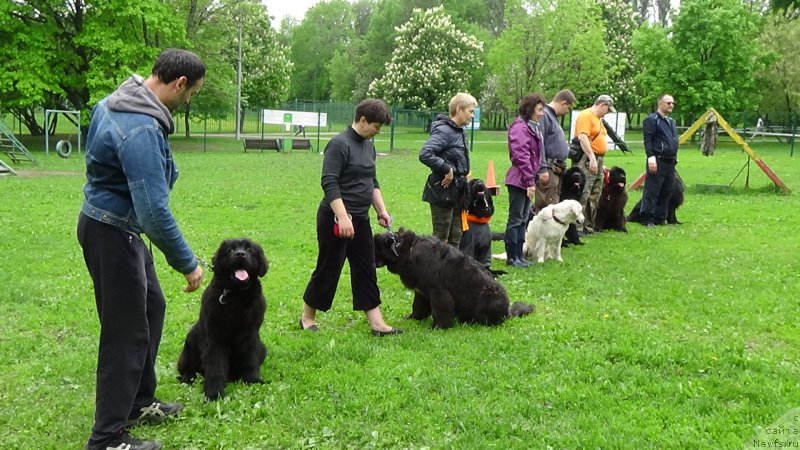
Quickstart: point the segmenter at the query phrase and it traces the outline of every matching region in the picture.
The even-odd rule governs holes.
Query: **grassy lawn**
[[[319,317],[321,333],[311,334],[297,330],[304,288],[316,261],[314,214],[322,194],[318,180],[322,157],[313,151],[242,153],[240,143],[228,138],[172,139],[181,174],[170,202],[185,235],[199,256],[209,261],[222,238],[248,236],[262,244],[272,265],[264,281],[268,305],[262,336],[270,351],[261,371],[267,383],[259,386],[230,385],[225,400],[205,404],[200,382],[190,386],[177,383],[176,361],[186,332],[198,315],[200,294],[183,294],[184,278],[170,269],[157,249],[157,269],[169,304],[159,360],[159,397],[186,403],[184,415],[163,425],[133,430],[136,436],[159,439],[170,449],[374,448],[378,449],[677,448],[739,448],[752,444],[757,434],[800,404],[799,253],[800,202],[797,195],[781,195],[755,164],[750,164],[750,189],[744,190],[745,169],[726,194],[699,190],[698,184],[727,185],[745,165],[748,156],[727,143],[712,157],[703,157],[694,145],[682,145],[678,170],[688,185],[685,205],[677,212],[684,225],[647,229],[632,223],[628,234],[610,232],[588,237],[584,246],[565,249],[563,265],[552,261],[500,277],[513,299],[536,304],[537,313],[494,328],[459,326],[447,331],[430,331],[429,323],[404,320],[413,297],[392,273],[378,270],[386,321],[407,331],[402,337],[372,339],[364,315],[351,310],[349,281],[341,282],[332,311]],[[65,160],[31,145],[41,165],[16,167],[21,175],[0,177],[0,405],[0,447],[16,449],[82,448],[92,425],[98,327],[90,281],[75,236],[75,223],[82,197],[82,158],[75,154]],[[379,180],[396,225],[430,233],[429,209],[420,199],[426,168],[416,159],[424,134],[405,134],[390,153],[387,135],[379,135]],[[504,133],[476,132],[472,163],[476,176],[484,177],[488,161],[493,159],[500,182],[509,166]],[[788,145],[758,141],[753,147],[791,189],[800,190],[800,156],[790,157]],[[645,168],[640,136],[630,135],[634,155],[611,154],[606,164],[625,167],[631,183]],[[503,230],[507,211],[506,192],[497,199],[493,230]],[[642,193],[632,191],[629,209]]]

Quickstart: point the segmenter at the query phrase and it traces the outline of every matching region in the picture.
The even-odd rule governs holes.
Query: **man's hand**
[[[648,157],[648,172],[651,173],[656,173],[657,171],[657,164],[655,155],[650,157]]]
[[[598,166],[597,161],[595,158],[591,158],[591,160],[589,162],[589,169],[590,173],[595,174],[597,174],[598,170]]]
[[[202,282],[203,278],[203,270],[199,264],[193,271],[189,273],[184,275],[187,281],[187,285],[183,292],[190,293],[196,291],[200,286]]]
[[[539,180],[542,184],[546,184],[549,180],[549,171],[545,171],[539,175]]]

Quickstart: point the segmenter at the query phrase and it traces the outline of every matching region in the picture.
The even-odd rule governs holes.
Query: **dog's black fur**
[[[609,169],[602,191],[600,199],[598,200],[597,209],[594,219],[594,230],[598,232],[610,229],[618,231],[627,232],[625,212],[624,212],[628,197],[626,189],[626,173],[621,167],[615,166]]]
[[[668,205],[668,212],[666,222],[673,225],[682,223],[677,218],[676,211],[685,201],[684,193],[685,189],[685,185],[680,177],[677,175],[673,184],[670,199]],[[628,222],[642,223],[643,221],[640,211],[641,203],[641,198],[634,206],[627,218]]]
[[[486,267],[490,266],[491,262],[491,250],[492,234],[488,223],[477,223],[469,222],[469,229],[464,232],[460,241],[459,248],[465,254],[475,259]],[[466,211],[471,215],[481,219],[490,219],[493,215],[495,211],[491,193],[482,180],[476,178],[469,181],[470,201]]]
[[[449,245],[431,236],[418,236],[411,231],[401,228],[396,234],[386,233],[374,235],[376,267],[386,266],[389,271],[400,276],[401,281],[406,287],[415,291],[412,312],[409,317],[420,321],[432,315],[432,327],[445,329],[453,327],[455,318],[464,323],[499,325],[511,316],[521,316],[533,312],[533,306],[517,301],[510,308],[507,292],[478,262]]]
[[[565,172],[561,180],[561,186],[560,199],[561,201],[570,199],[575,200],[580,202],[582,194],[586,181],[585,176],[579,167],[573,166]],[[564,239],[564,245],[570,244],[579,245],[583,245],[583,242],[581,241],[575,224],[570,224]]]
[[[259,370],[267,354],[267,349],[260,339],[259,330],[264,318],[266,303],[259,278],[264,276],[268,269],[268,261],[261,247],[251,240],[243,238],[224,240],[213,257],[213,278],[203,294],[199,320],[192,327],[188,333],[178,362],[179,380],[185,383],[192,383],[198,373],[204,376],[204,391],[206,398],[213,401],[224,395],[226,383],[240,379],[246,383],[263,383]]]

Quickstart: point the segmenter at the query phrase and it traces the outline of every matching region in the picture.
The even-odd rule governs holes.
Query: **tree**
[[[371,84],[369,90],[369,96],[382,97],[392,104],[408,109],[444,109],[455,92],[470,90],[473,74],[482,66],[481,55],[483,44],[475,38],[456,29],[450,18],[441,7],[425,10],[414,10],[409,21],[397,29],[397,46],[393,53],[385,75]]]
[[[607,79],[601,84],[600,91],[611,95],[615,100],[617,110],[630,111],[639,105],[640,96],[636,89],[635,77],[639,70],[631,40],[633,34],[638,26],[636,14],[631,5],[624,0],[600,0],[599,3],[605,23],[605,32]]]
[[[328,100],[331,96],[331,78],[328,65],[337,51],[346,51],[353,37],[354,19],[350,3],[345,0],[331,0],[317,4],[307,11],[302,23],[292,29],[291,59],[294,64],[291,80],[291,97],[314,100]]]
[[[506,15],[509,25],[495,43],[487,58],[493,75],[497,76],[497,90],[496,95],[509,110],[514,110],[520,98],[530,92],[554,93],[566,87],[574,91],[579,100],[595,99],[600,85],[605,79],[607,70],[606,49],[604,38],[605,30],[600,10],[593,0],[561,0],[554,5],[548,0],[516,0],[506,4]]]
[[[762,101],[759,109],[772,117],[791,116],[797,112],[800,107],[800,62],[797,58],[800,47],[800,22],[798,10],[791,8],[787,12],[779,11],[768,16],[760,35],[759,40],[773,59],[773,62],[760,73]]]
[[[634,37],[634,47],[643,69],[637,79],[645,95],[645,100],[654,103],[659,93],[668,92],[674,95],[677,104],[676,112],[687,114],[689,120],[700,115],[710,107],[714,107],[726,117],[737,111],[757,107],[759,98],[755,75],[763,69],[765,62],[763,49],[757,39],[758,15],[750,12],[739,0],[688,0],[684,1],[672,27],[665,29],[658,26],[639,28]]]
[[[52,0],[30,0],[23,2],[4,2],[0,7],[3,38],[0,45],[0,103],[22,122],[34,136],[43,132],[34,113],[35,107],[81,110],[86,121],[89,106],[115,87],[131,73],[150,69],[153,59],[164,45],[183,42],[183,30],[169,7],[158,0],[143,0],[132,3],[119,0],[76,2],[67,2]]]

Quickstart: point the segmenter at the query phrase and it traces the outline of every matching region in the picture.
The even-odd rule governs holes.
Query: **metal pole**
[[[242,54],[242,20],[240,16],[238,22],[238,49],[237,72],[237,88],[236,111],[236,129],[235,136],[237,141],[240,140],[241,106],[241,94],[242,72],[241,68]]]

